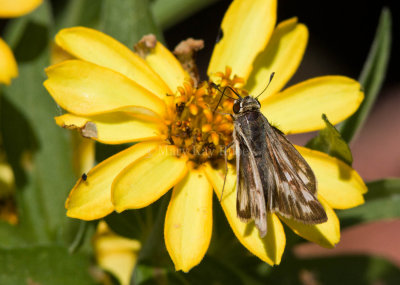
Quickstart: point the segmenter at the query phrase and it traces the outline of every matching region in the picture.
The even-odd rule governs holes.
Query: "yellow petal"
[[[93,242],[96,259],[99,266],[103,269],[113,274],[117,278],[121,285],[129,285],[132,272],[138,256],[141,245],[139,241],[126,238],[116,235],[109,229],[103,220],[99,224],[98,229],[93,239]]]
[[[108,144],[117,144],[140,141],[159,139],[162,126],[161,124],[156,122],[143,120],[129,113],[120,111],[113,112],[87,117],[83,117],[70,114],[66,114],[55,118],[57,124],[62,127],[72,129],[79,128],[84,137],[91,138],[100,142]],[[89,132],[85,132],[89,126]]]
[[[185,178],[174,187],[172,196],[168,208],[165,221],[164,232],[165,240],[167,249],[175,265],[175,269],[187,272],[201,261],[207,250],[211,239],[212,229],[212,187],[203,171],[191,169],[188,173]]]
[[[246,85],[245,89],[249,90],[249,93],[256,96],[262,92],[268,83],[271,74],[275,71],[275,75],[268,87],[259,98],[260,101],[272,94],[274,94],[283,88],[298,68],[304,53],[308,39],[308,31],[305,25],[297,23],[297,18],[291,18],[291,19],[281,22],[274,31],[266,49],[257,56],[253,66],[253,70]]]
[[[363,99],[363,93],[360,89],[360,84],[356,81],[346,77],[340,76],[324,76],[311,79],[295,85],[279,93],[270,96],[261,102],[261,111],[267,117],[271,124],[276,126],[285,133],[296,133],[312,131],[321,129],[325,127],[325,122],[321,119],[322,114],[326,114],[332,124],[337,124],[350,116],[357,110]]]
[[[93,166],[95,162],[95,141],[83,137],[79,134],[74,132],[72,136],[73,156],[73,164],[75,172],[78,177],[83,173],[87,173]]]
[[[148,66],[144,60],[134,53],[128,48],[108,35],[92,29],[83,27],[74,27],[61,30],[56,37],[56,43],[68,52],[76,57],[113,70],[122,74],[129,78],[161,98],[163,98],[171,92],[163,80]]]
[[[175,94],[177,90],[177,87],[182,86],[184,81],[190,77],[186,71],[185,71],[180,63],[172,53],[159,42],[157,42],[155,47],[146,55],[145,60],[149,65],[164,81],[168,86],[171,91]]]
[[[362,179],[355,170],[340,160],[321,152],[312,150],[302,147],[296,146],[297,149],[308,163],[316,176],[318,185],[318,196],[323,197],[330,207],[337,209],[346,209],[358,206],[364,203],[363,194],[367,192],[367,187]]]
[[[13,196],[15,191],[14,185],[15,185],[14,173],[10,165],[6,162],[0,161],[0,199],[1,199],[8,196]]]
[[[51,46],[51,50],[50,61],[52,65],[68,60],[75,59],[75,57],[70,54],[63,49],[58,45],[55,43],[54,42]]]
[[[177,158],[179,151],[175,146],[167,145],[162,145],[145,156],[126,167],[115,179],[112,186],[112,198],[115,209],[119,212],[128,209],[142,208],[152,203],[158,199],[181,180],[185,175],[187,171],[186,162],[187,158],[184,154]]]
[[[310,241],[318,244],[322,246],[328,248],[333,248],[340,240],[340,225],[337,216],[330,206],[320,197],[319,200],[323,206],[327,214],[328,218],[327,222],[321,224],[313,225],[308,225],[292,220],[286,218],[280,217],[295,233],[304,238]]]
[[[118,108],[130,105],[144,107],[149,109],[161,115],[165,113],[165,103],[160,99],[145,89],[121,74],[106,68],[87,62],[79,60],[68,60],[52,66],[46,69],[48,77],[44,84],[47,89],[57,103],[66,110],[73,113],[84,116],[93,115]]]
[[[241,243],[251,252],[262,260],[271,265],[279,264],[283,253],[286,241],[284,230],[282,225],[276,215],[272,214],[268,214],[267,235],[261,239],[258,232],[253,222],[247,224],[241,221],[237,218],[236,205],[236,176],[233,169],[231,167],[228,174],[221,202],[223,210],[234,233]],[[224,177],[224,172],[220,170],[215,170],[210,165],[206,165],[205,172],[213,187],[218,198],[221,197],[222,188]]]
[[[256,0],[252,1],[244,0],[237,0],[232,2],[224,17],[221,26],[223,33],[222,39],[215,45],[208,70],[208,74],[211,75],[217,72],[224,72],[226,66],[232,67],[232,74],[237,75],[246,79],[250,73],[253,62],[258,53],[264,49],[273,31],[276,21],[276,0]]]
[[[144,142],[135,145],[125,150],[118,153],[102,162],[88,172],[86,181],[80,178],[72,190],[66,202],[67,214],[69,217],[78,218],[84,220],[91,220],[100,218],[106,216],[114,210],[114,207],[111,202],[111,186],[114,179],[123,169],[137,159],[155,149],[161,142]]]
[[[12,52],[8,45],[0,38],[0,83],[3,83],[8,85],[11,83],[11,79],[17,77],[18,75],[18,69],[16,61]]]
[[[0,0],[0,16],[1,18],[5,18],[18,17],[23,15],[29,13],[35,9],[41,4],[43,0]]]

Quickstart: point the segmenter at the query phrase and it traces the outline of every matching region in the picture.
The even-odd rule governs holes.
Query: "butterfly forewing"
[[[307,224],[317,224],[327,221],[327,217],[323,207],[316,197],[316,188],[317,186],[315,176],[310,167],[301,155],[280,131],[270,126],[266,118],[264,116],[266,127],[266,140],[267,148],[271,163],[272,172],[274,177],[276,187],[274,187],[268,192],[267,201],[267,209],[271,212],[276,212],[285,217],[294,219]]]
[[[237,178],[237,216],[244,222],[248,222],[253,218],[261,237],[265,237],[267,230],[267,213],[264,194],[263,186],[260,174],[257,167],[257,162],[253,152],[251,150],[252,148],[251,143],[247,139],[241,128],[235,128],[234,134],[234,138],[236,150]]]

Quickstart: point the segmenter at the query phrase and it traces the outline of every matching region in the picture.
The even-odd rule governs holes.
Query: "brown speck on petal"
[[[183,67],[189,74],[194,82],[194,86],[197,86],[200,80],[198,71],[197,67],[195,63],[195,56],[197,51],[201,50],[204,46],[204,40],[196,40],[192,38],[188,38],[188,39],[179,43],[175,48],[174,52],[173,52],[181,63]]]
[[[147,55],[151,52],[152,49],[154,49],[157,43],[157,40],[155,35],[153,34],[147,34],[149,35],[144,35],[141,39],[134,47],[135,52],[142,58],[145,59]]]
[[[91,122],[87,122],[83,128],[81,129],[81,133],[83,137],[88,138],[97,138],[98,136],[97,128],[95,123]]]

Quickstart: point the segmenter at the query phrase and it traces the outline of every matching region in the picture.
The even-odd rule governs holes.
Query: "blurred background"
[[[289,85],[320,75],[344,75],[354,78],[358,78],[369,53],[383,7],[388,7],[392,15],[392,36],[391,55],[386,76],[372,111],[364,126],[350,146],[352,150],[354,161],[353,166],[366,182],[391,177],[400,178],[400,86],[399,59],[400,12],[397,1],[351,1],[339,0],[331,2],[311,0],[307,1],[280,0],[278,4],[278,22],[296,16],[299,21],[307,25],[310,33],[308,46],[302,63]],[[370,221],[350,227],[344,219],[341,241],[334,250],[326,250],[313,244],[295,242],[294,255],[299,258],[303,258],[306,270],[300,269],[300,279],[302,284],[320,284],[310,272],[316,267],[311,258],[319,260],[321,266],[329,267],[330,263],[325,263],[321,256],[337,256],[357,254],[362,256],[371,255],[385,257],[400,269],[400,219],[391,218],[400,216],[400,208],[393,208],[397,203],[378,203],[371,210],[390,211],[389,219]],[[220,22],[231,1],[225,0],[199,0],[191,8],[186,5],[178,6],[160,12],[167,1],[150,1],[153,5],[154,21],[163,28],[165,44],[172,50],[181,40],[191,37],[205,40],[205,48],[198,53],[197,60],[202,78],[206,78],[207,66],[219,28]],[[61,19],[53,24],[53,32],[72,23],[96,27],[102,2],[113,3],[113,1],[85,0],[85,9],[78,13],[71,10],[65,10],[69,3],[80,1],[58,0],[51,0],[54,19]],[[8,118],[9,128],[2,126],[3,135],[12,133],[22,140],[27,136],[25,129],[21,129],[21,122],[7,115],[14,115],[20,111],[15,109],[13,99],[8,97],[2,103],[2,118]],[[28,36],[21,41],[37,43],[30,46],[29,52],[20,44],[13,46],[18,62],[29,63],[48,46],[47,38],[32,39]],[[45,131],[55,127],[53,122],[46,117],[43,122],[48,121],[49,125],[43,126],[42,134],[37,137],[40,144],[49,135],[67,136],[65,130]],[[285,261],[293,257],[288,248],[281,265],[276,271],[275,278],[280,278],[288,272],[299,265],[285,265]],[[373,267],[362,258],[349,259],[355,271],[366,272]],[[76,180],[69,169],[68,178],[59,186],[67,188],[57,199],[62,208],[65,195]],[[317,133],[289,136],[294,143],[303,145]],[[50,181],[46,194],[60,183],[55,174],[52,178],[52,169],[48,168],[49,174],[42,179]],[[353,272],[354,276],[348,279],[350,284],[370,284],[369,279]],[[373,284],[398,284],[399,276],[394,274],[395,278],[387,278],[381,282],[375,280]],[[339,259],[343,264],[343,268],[333,268],[330,277],[340,273],[347,274],[345,261]],[[1,19],[0,24],[0,35],[6,32],[11,20]],[[71,152],[66,144],[62,148],[64,156],[53,158],[65,159]],[[39,114],[40,110],[31,110],[27,117],[27,122]],[[292,284],[290,280],[280,279],[270,284]],[[400,189],[397,189],[391,199],[400,199]],[[30,141],[28,148],[35,149],[37,141]],[[60,111],[51,106],[51,115],[57,115]],[[40,35],[41,26],[34,26],[34,32]],[[389,272],[387,276],[392,276],[393,269],[389,266],[385,272]],[[121,18],[121,28],[130,19]],[[42,127],[33,123],[34,131]],[[53,236],[66,234],[58,230]],[[322,284],[335,284],[335,280],[331,280]],[[326,270],[316,271],[322,274],[330,270]],[[0,240],[4,239],[0,228]],[[21,81],[25,72],[22,68]],[[59,215],[64,217],[63,208]],[[22,177],[27,181],[32,177]],[[46,146],[51,148],[53,141]],[[74,223],[73,229],[80,226]],[[12,111],[5,113],[4,108]],[[103,150],[103,159],[107,150]],[[34,233],[41,238],[41,234]],[[173,6],[174,0],[169,5]],[[7,138],[3,138],[7,144]]]

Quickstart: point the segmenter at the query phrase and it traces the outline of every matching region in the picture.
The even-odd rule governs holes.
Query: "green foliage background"
[[[217,0],[156,0],[152,1],[136,0],[90,0],[46,1],[31,14],[9,21],[3,35],[13,50],[19,65],[19,75],[9,87],[1,86],[0,125],[3,147],[16,178],[16,191],[15,196],[20,222],[15,226],[0,221],[0,284],[97,284],[89,269],[94,266],[93,251],[90,242],[97,222],[79,222],[65,216],[64,202],[76,178],[73,171],[70,132],[60,129],[52,119],[61,112],[42,85],[45,79],[44,68],[49,65],[51,43],[57,31],[62,28],[80,25],[99,29],[131,47],[146,33],[155,33],[162,40],[162,30]],[[108,216],[105,220],[117,234],[141,240],[143,246],[132,279],[133,284],[299,284],[299,276],[305,271],[313,272],[322,284],[390,284],[400,284],[400,270],[387,261],[373,256],[354,256],[300,260],[291,253],[290,247],[303,241],[288,230],[288,244],[282,264],[278,267],[271,268],[247,252],[234,237],[217,202],[214,203],[214,229],[211,247],[202,263],[187,274],[175,271],[165,248],[162,229],[168,198],[164,196],[160,201],[142,210],[125,212]],[[330,153],[351,164],[352,160],[347,145],[364,123],[378,94],[384,78],[390,52],[391,32],[391,13],[385,9],[382,13],[374,41],[359,79],[365,91],[366,98],[359,111],[340,126],[338,131],[325,119],[327,127],[308,143],[309,147]],[[400,178],[370,182],[365,205],[338,213],[343,227],[383,219],[400,217]],[[117,148],[98,145],[97,156],[100,160],[117,150]]]

